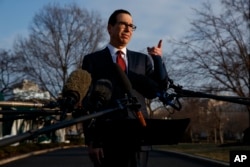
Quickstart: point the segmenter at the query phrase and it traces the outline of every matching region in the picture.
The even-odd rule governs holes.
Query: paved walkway
[[[38,152],[31,154],[23,155],[23,157],[21,158],[16,157],[16,160],[10,162],[5,164],[0,165],[2,167],[93,167],[88,157],[86,147],[71,147],[73,148],[62,149],[48,150],[47,152],[43,151],[44,152]],[[178,154],[164,151],[157,151],[155,150],[150,152],[148,167],[169,167],[167,166],[174,167],[224,167],[230,165],[223,163],[218,163],[214,161],[208,161],[205,159],[196,159],[198,158],[182,154]]]

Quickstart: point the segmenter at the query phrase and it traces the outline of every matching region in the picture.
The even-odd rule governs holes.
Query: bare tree
[[[11,52],[3,50],[0,50],[0,87],[0,91],[5,97],[9,97],[12,93],[11,91],[14,85],[16,84],[23,78],[24,74],[19,73],[20,69],[18,62],[20,62],[22,58],[16,56],[11,53]]]
[[[250,37],[249,31],[250,25],[250,16],[249,1],[243,0],[222,0],[222,5],[220,13],[215,13],[212,9],[211,4],[208,2],[203,4],[203,9],[195,11],[197,18],[191,22],[192,27],[183,41],[176,43],[176,49],[172,52],[179,68],[173,76],[177,76],[175,80],[181,80],[187,84],[184,86],[190,86],[197,85],[214,92],[219,91],[226,91],[242,97],[249,97],[250,79],[250,47],[249,43]],[[249,121],[250,119],[250,113],[249,115]]]
[[[85,55],[98,49],[105,40],[105,32],[104,34],[105,27],[101,18],[97,13],[91,11],[91,13],[84,9],[80,9],[76,4],[72,4],[62,7],[57,4],[49,4],[42,9],[39,13],[34,16],[30,29],[29,39],[19,39],[16,43],[14,49],[17,55],[24,58],[24,62],[20,63],[24,68],[26,73],[30,78],[50,92],[53,97],[58,96],[70,73],[77,68],[81,67],[82,60]]]

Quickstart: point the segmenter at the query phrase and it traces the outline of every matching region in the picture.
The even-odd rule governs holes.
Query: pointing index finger
[[[163,47],[162,46],[162,40],[160,40],[157,46],[159,48]]]

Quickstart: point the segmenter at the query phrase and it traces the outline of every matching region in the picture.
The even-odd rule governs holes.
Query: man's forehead
[[[129,14],[123,13],[121,13],[117,15],[117,21],[127,21],[132,22],[133,21],[131,16]]]

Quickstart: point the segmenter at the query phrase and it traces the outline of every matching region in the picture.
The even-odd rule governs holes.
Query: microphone
[[[135,98],[134,97],[133,95],[132,97],[132,86],[128,78],[124,72],[120,67],[120,66],[115,63],[114,62],[115,71],[117,71],[118,77],[119,80],[129,97]],[[135,113],[139,121],[143,127],[146,127],[146,122],[143,115],[141,111],[137,110],[136,109]]]
[[[51,109],[56,108],[60,106],[57,101],[51,101],[44,103],[32,102],[16,101],[0,101],[0,107],[24,107],[37,108],[41,109],[42,108],[47,108]]]
[[[93,88],[90,92],[90,94],[86,101],[85,108],[88,110],[92,111],[99,110],[99,109],[107,104],[111,98],[112,94],[112,89],[113,89],[111,81],[110,81],[106,79],[100,79],[99,81],[98,79]]]
[[[159,84],[150,78],[146,76],[140,74],[130,73],[129,77],[134,89],[136,90],[146,98],[151,99],[158,97],[161,102],[165,105],[169,105],[174,108],[174,109],[179,110],[181,109],[181,105],[176,95],[177,94],[169,94],[165,91],[167,90],[162,90],[162,88],[160,88]]]
[[[150,99],[156,98],[160,91],[161,93],[162,91],[159,86],[155,81],[148,77],[140,74],[132,73],[132,71],[129,75],[129,78],[133,88],[145,97],[145,98]]]
[[[42,103],[30,102],[26,102],[10,101],[0,101],[0,108],[1,106],[4,107],[29,107],[38,108],[42,108],[46,105]]]
[[[76,69],[78,70],[73,71],[70,75],[64,86],[62,91],[63,103],[63,107],[66,107],[66,109],[71,109],[79,102],[81,102],[86,95],[88,91],[91,84],[92,79],[90,74],[86,71],[81,69]]]
[[[105,107],[106,103],[107,105],[110,100],[112,95],[112,89],[113,89],[111,81],[110,81],[106,79],[99,79],[101,80],[97,80],[95,84],[90,91],[88,96],[84,99],[83,103],[83,107],[87,114],[91,114],[96,111],[101,109],[101,107]],[[75,113],[73,110],[72,116],[74,117],[78,117],[83,115],[83,113],[75,111]],[[94,123],[96,120],[96,118],[92,118],[90,122],[85,122],[88,124],[85,126],[91,127]]]

